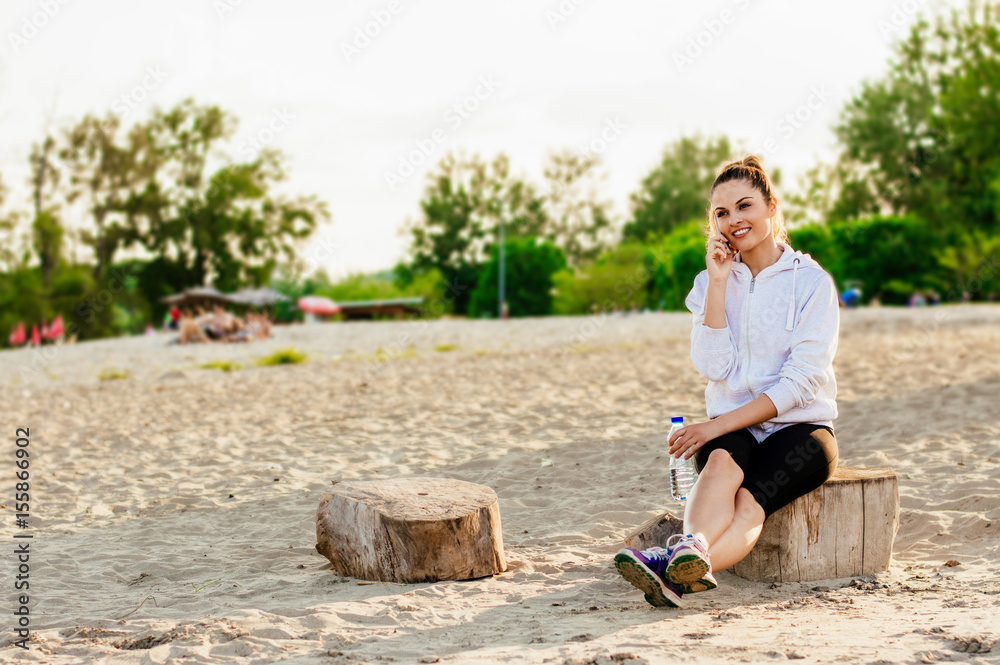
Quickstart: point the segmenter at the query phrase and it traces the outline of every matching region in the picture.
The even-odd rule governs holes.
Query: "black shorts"
[[[695,466],[700,473],[708,460],[709,454],[716,449],[726,450],[743,471],[744,479],[741,485],[752,494],[768,516],[789,503],[822,485],[834,473],[838,460],[838,446],[831,428],[817,424],[797,423],[778,430],[759,443],[747,428],[735,431],[712,440],[700,448],[695,455]]]

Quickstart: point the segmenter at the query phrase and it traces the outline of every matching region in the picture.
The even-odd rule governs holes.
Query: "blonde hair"
[[[769,204],[775,197],[771,180],[764,169],[761,161],[756,155],[747,155],[743,159],[726,162],[719,169],[710,191],[709,199],[718,185],[731,181],[746,181],[763,195],[765,204]],[[785,219],[779,207],[772,219],[772,235],[776,241],[788,244],[789,240],[785,224]],[[709,208],[708,212],[709,234],[714,234],[712,212]]]

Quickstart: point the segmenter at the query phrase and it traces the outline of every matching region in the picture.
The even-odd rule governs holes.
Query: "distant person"
[[[170,309],[168,313],[170,322],[168,327],[172,330],[177,330],[179,327],[179,321],[181,316],[181,312],[178,306],[174,305]]]
[[[841,296],[841,302],[843,303],[844,307],[849,309],[857,307],[859,305],[861,297],[861,292],[856,286],[845,290]]]
[[[714,589],[718,584],[713,574],[739,563],[755,545],[767,516],[827,481],[837,465],[838,449],[832,425],[837,415],[837,386],[832,365],[838,344],[840,315],[836,287],[831,277],[813,258],[790,247],[771,181],[756,156],[724,164],[711,187],[705,270],[698,274],[685,303],[693,315],[691,356],[697,370],[708,380],[706,399],[709,421],[681,427],[668,442],[668,453],[694,459],[699,476],[686,501],[683,532],[661,546],[641,551],[626,547],[614,557],[620,575],[642,591],[651,605],[679,607],[684,594]]]

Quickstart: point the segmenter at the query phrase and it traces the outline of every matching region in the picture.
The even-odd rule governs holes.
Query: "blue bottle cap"
[[[683,416],[676,416],[671,418],[671,422],[674,423],[682,423],[683,421]]]

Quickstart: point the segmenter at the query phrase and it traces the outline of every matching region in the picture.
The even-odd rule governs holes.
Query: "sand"
[[[901,521],[890,570],[874,577],[773,585],[749,582],[723,571],[718,590],[687,596],[682,610],[652,608],[615,572],[611,560],[626,535],[648,518],[679,507],[668,499],[664,438],[672,414],[704,420],[704,383],[688,360],[690,319],[685,313],[498,321],[431,321],[325,324],[277,328],[271,341],[240,345],[170,346],[165,335],[76,344],[41,354],[25,350],[0,352],[7,462],[0,583],[4,591],[0,662],[71,663],[588,663],[747,662],[800,659],[804,662],[1000,662],[1000,611],[1000,307],[969,305],[917,310],[883,308],[844,312],[836,368],[840,389],[837,431],[844,466],[892,466],[899,474]],[[499,496],[509,571],[491,578],[430,584],[363,584],[336,574],[315,550],[315,508],[332,480],[415,476],[453,477],[491,486]],[[11,644],[15,533],[31,533],[31,649],[25,652]],[[11,502],[14,427],[31,427],[31,529],[15,530]],[[291,345],[309,354],[308,363],[225,372],[197,367],[212,359],[243,363]]]

